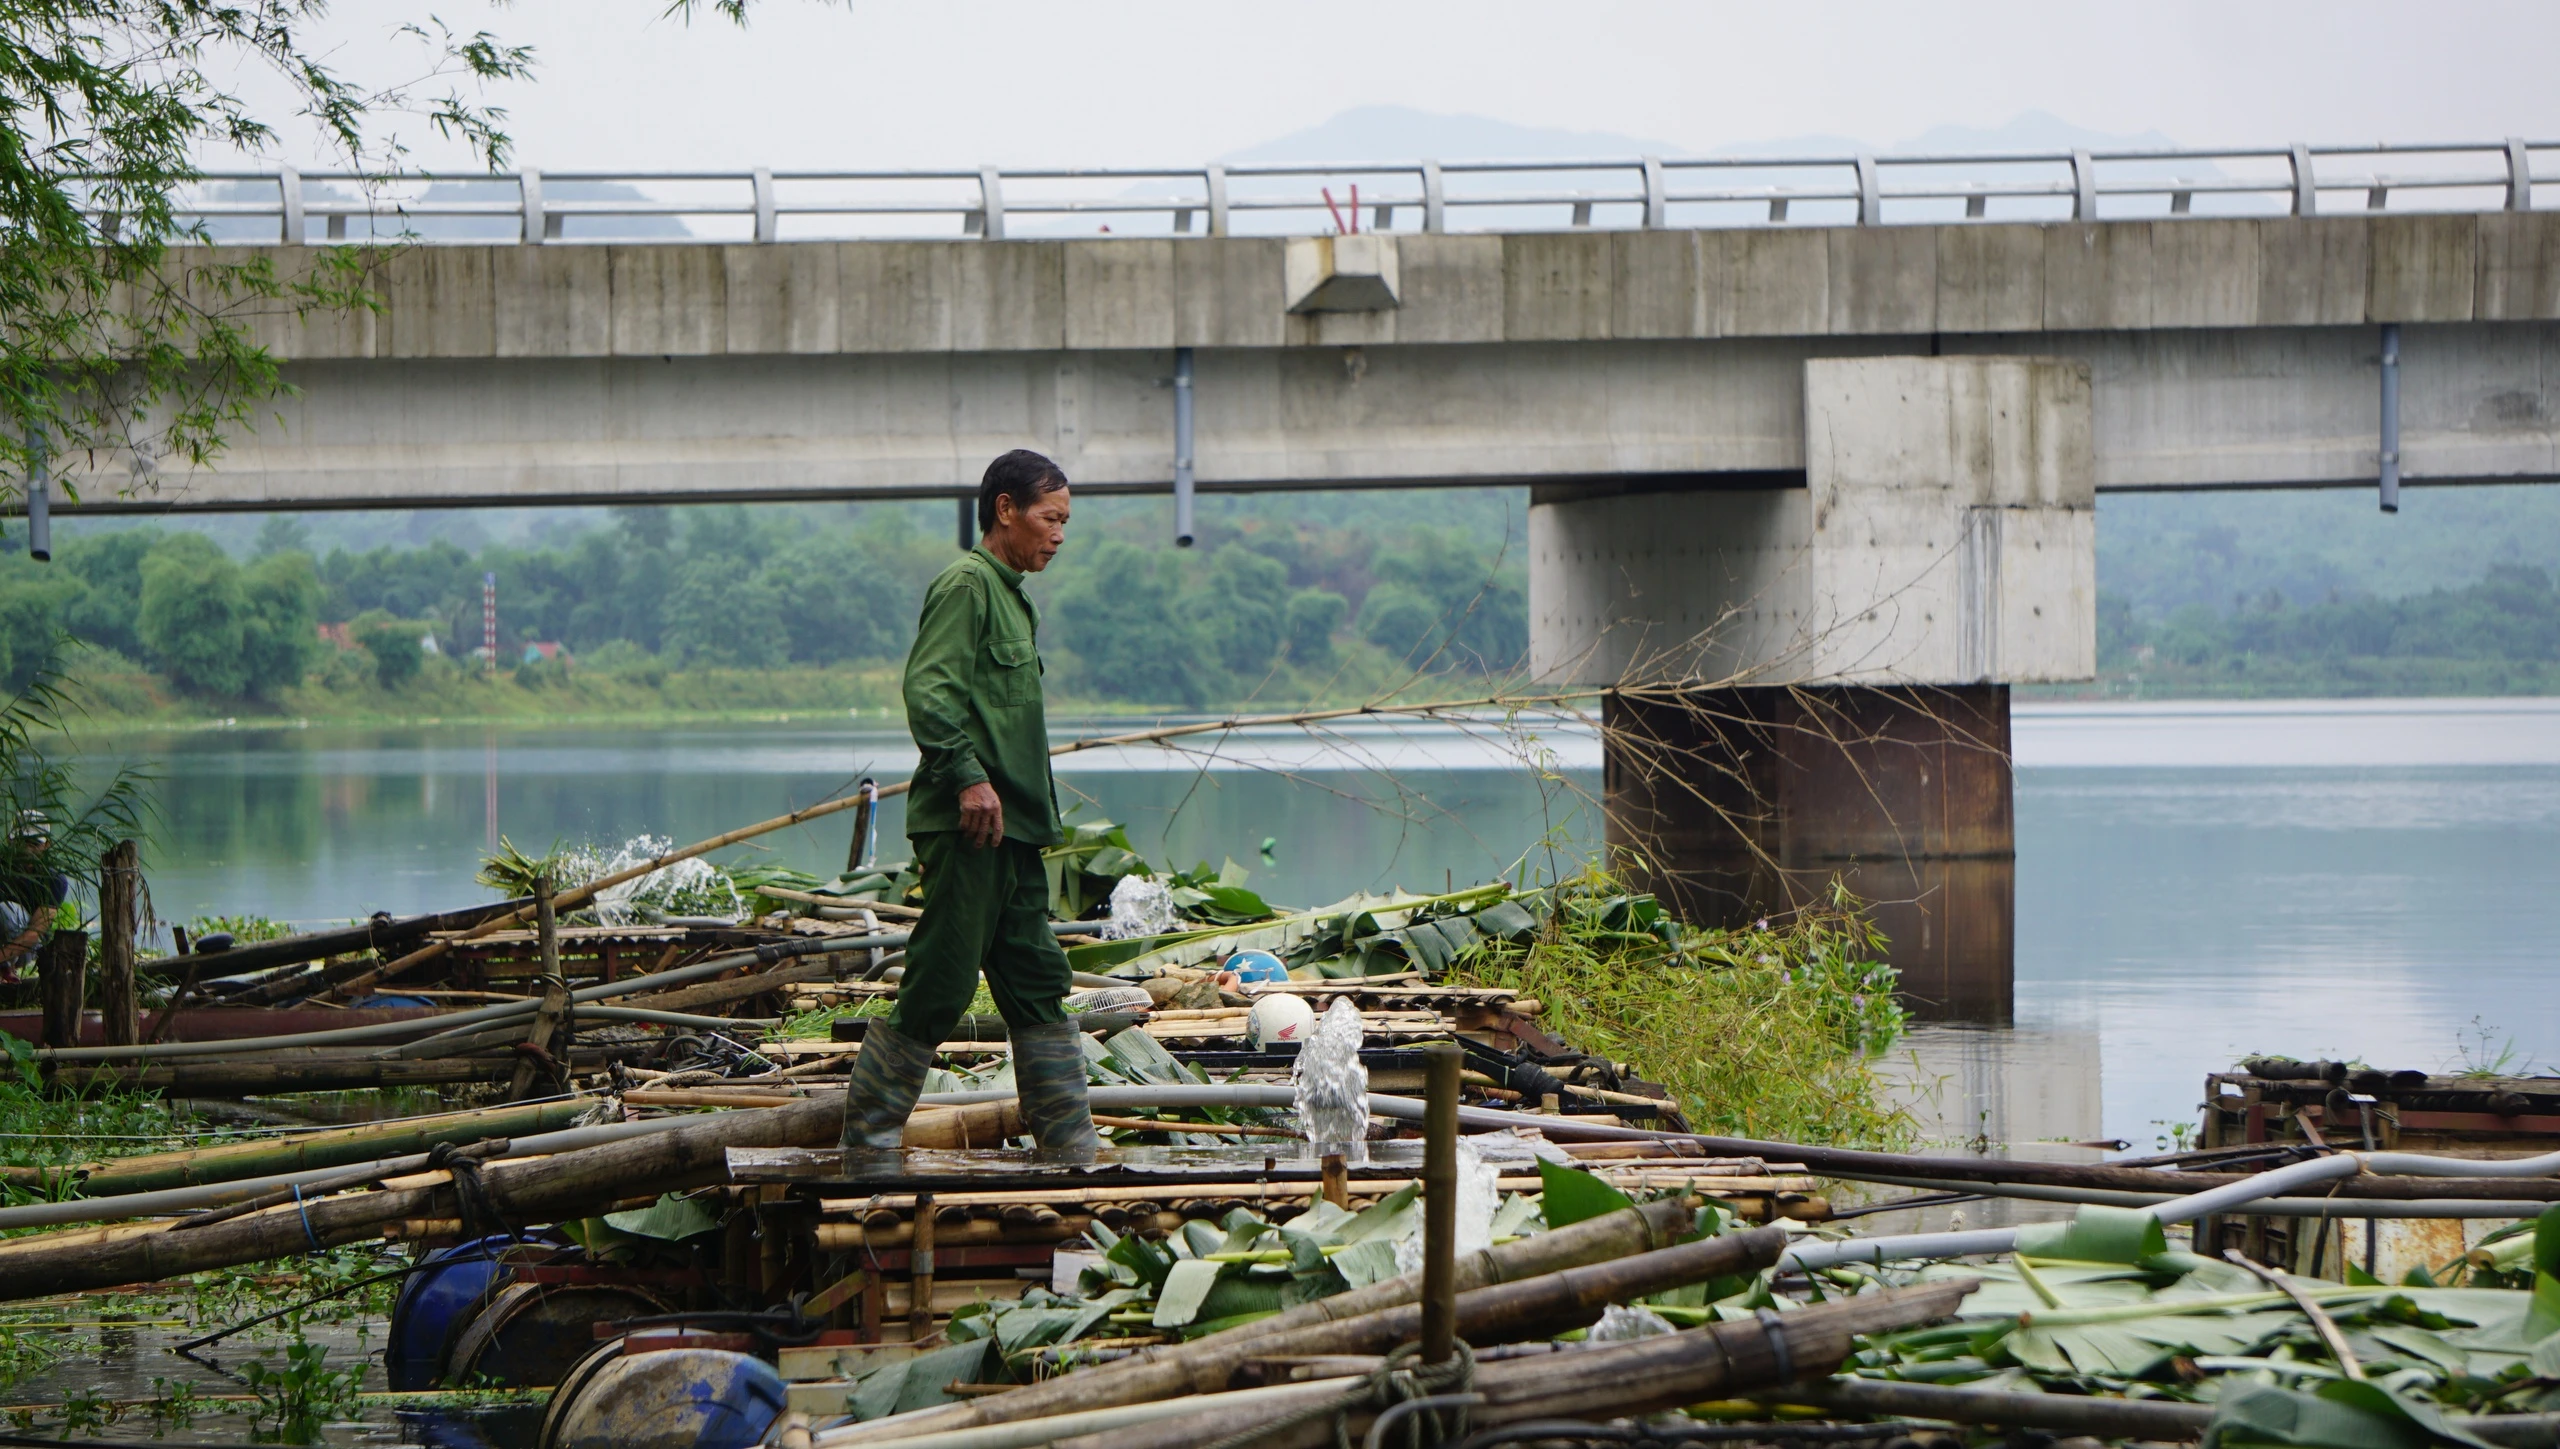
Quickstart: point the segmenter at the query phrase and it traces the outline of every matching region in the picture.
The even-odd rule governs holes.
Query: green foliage
[[[1279,562],[1230,542],[1210,556],[1200,604],[1204,632],[1221,665],[1237,675],[1249,677],[1263,673],[1273,665],[1287,639],[1288,570]]]
[[[280,939],[293,933],[288,925],[265,917],[254,915],[199,915],[186,925],[191,939],[213,934],[230,934],[239,945]]]
[[[1198,709],[1204,704],[1214,678],[1195,614],[1184,606],[1181,560],[1169,551],[1157,556],[1126,542],[1106,539],[1057,591],[1052,625],[1058,642],[1073,652],[1080,666],[1073,682],[1091,693]]]
[[[1542,1216],[1549,1228],[1560,1228],[1633,1205],[1626,1194],[1589,1172],[1540,1159],[1537,1165],[1541,1182]]]
[[[1879,961],[1882,939],[1855,900],[1838,891],[1821,907],[1739,930],[1694,928],[1672,920],[1648,897],[1629,895],[1623,883],[1595,867],[1555,888],[1563,906],[1526,940],[1489,937],[1457,960],[1456,976],[1472,984],[1509,988],[1545,1002],[1545,1028],[1593,1055],[1638,1063],[1667,1088],[1697,1130],[1723,1135],[1815,1143],[1899,1146],[1912,1135],[1909,1119],[1888,1105],[1870,1062],[1900,1035],[1904,1015],[1893,999],[1894,971]]]
[[[1342,627],[1349,610],[1348,600],[1330,590],[1310,588],[1296,591],[1288,599],[1285,616],[1285,630],[1289,661],[1305,668],[1328,668],[1336,659],[1334,637]]]
[[[2560,591],[2542,566],[2494,563],[2476,584],[2393,598],[2340,596],[2299,608],[2273,588],[2237,601],[2228,612],[2190,601],[2157,621],[2145,621],[2120,597],[2101,598],[2100,669],[2109,676],[2139,678],[2154,687],[2221,693],[2391,693],[2441,680],[2439,687],[2497,692],[2544,689],[2560,682]]]
[[[72,766],[48,753],[48,745],[65,734],[67,716],[77,708],[49,666],[0,706],[0,833],[0,891],[31,910],[54,903],[56,877],[95,885],[100,858],[119,841],[139,836],[148,807],[142,791],[148,775],[134,768],[121,769],[96,791],[85,790]],[[41,816],[42,832],[30,833],[17,825]]]
[[[359,616],[350,623],[349,634],[356,644],[370,657],[377,685],[386,690],[396,690],[417,677],[423,668],[425,656],[421,641],[428,635],[425,625],[399,619],[384,611],[373,610]]]
[[[299,681],[317,648],[316,628],[322,590],[307,554],[277,553],[242,568],[202,535],[169,535],[142,558],[135,633],[152,658],[180,688],[213,696],[269,699]]]
[[[341,1369],[328,1366],[326,1345],[309,1342],[296,1325],[293,1336],[281,1349],[281,1365],[270,1361],[268,1349],[241,1364],[240,1373],[257,1400],[256,1422],[259,1429],[284,1443],[300,1445],[318,1442],[323,1425],[352,1413],[365,1369],[361,1360]]]
[[[494,112],[459,93],[356,84],[301,47],[311,0],[161,0],[50,0],[0,9],[0,217],[11,239],[0,255],[0,466],[17,492],[44,458],[97,458],[122,492],[155,487],[161,457],[204,465],[277,383],[275,361],[251,336],[260,314],[369,306],[364,252],[333,247],[295,258],[299,271],[279,274],[274,255],[172,249],[170,243],[208,234],[175,210],[174,191],[196,175],[194,158],[203,151],[273,152],[279,139],[234,86],[243,72],[263,72],[279,103],[315,125],[346,163],[377,163],[367,126],[381,111],[414,110],[497,165],[507,149]],[[421,86],[450,76],[482,81],[526,75],[530,55],[481,35],[461,37],[404,27],[431,50]]]

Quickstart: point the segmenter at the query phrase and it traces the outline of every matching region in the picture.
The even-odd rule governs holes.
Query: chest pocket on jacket
[[[1041,668],[1035,642],[1027,638],[997,637],[988,642],[990,702],[1005,705],[1036,703],[1040,697]]]

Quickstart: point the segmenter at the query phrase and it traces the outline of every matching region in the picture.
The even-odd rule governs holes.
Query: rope
[[[522,1233],[504,1219],[482,1174],[482,1163],[478,1157],[464,1154],[461,1147],[449,1142],[436,1144],[427,1155],[427,1169],[448,1171],[454,1186],[465,1241],[477,1240],[493,1233],[503,1233],[512,1240],[522,1241]]]
[[[294,1199],[306,1237],[314,1251],[321,1251],[323,1246],[314,1231],[304,1196],[303,1185],[297,1182],[293,1186]]]
[[[1205,1449],[1241,1449],[1312,1423],[1330,1419],[1335,1449],[1353,1449],[1348,1420],[1354,1413],[1383,1411],[1404,1401],[1468,1392],[1474,1384],[1475,1359],[1470,1345],[1458,1340],[1451,1359],[1440,1365],[1419,1365],[1420,1344],[1407,1344],[1393,1351],[1381,1367],[1359,1380],[1356,1388],[1334,1400],[1316,1402],[1266,1424],[1247,1429],[1213,1442]],[[1403,1449],[1424,1449],[1456,1441],[1468,1432],[1468,1408],[1463,1404],[1444,1409],[1429,1409],[1406,1416],[1399,1425]]]

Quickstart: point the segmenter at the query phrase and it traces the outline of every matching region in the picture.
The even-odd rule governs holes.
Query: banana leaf
[[[1543,1213],[1550,1228],[1558,1228],[1634,1205],[1625,1193],[1588,1172],[1540,1159],[1537,1164],[1542,1188]]]
[[[944,1386],[956,1382],[969,1383],[982,1382],[991,1339],[981,1338],[955,1344],[899,1362],[883,1365],[861,1375],[846,1408],[855,1419],[868,1421],[952,1401]]]
[[[2222,1400],[2203,1440],[2204,1449],[2428,1449],[2445,1444],[2490,1449],[2486,1441],[2446,1422],[2433,1408],[2396,1397],[2373,1384],[2339,1380],[2308,1391],[2253,1385]]]

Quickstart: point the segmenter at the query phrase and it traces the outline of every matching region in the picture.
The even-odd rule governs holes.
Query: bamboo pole
[[[390,1120],[280,1138],[267,1138],[116,1159],[88,1168],[82,1180],[82,1195],[96,1197],[155,1191],[357,1163],[422,1151],[441,1143],[466,1143],[494,1137],[514,1137],[566,1127],[599,1099],[590,1096]]]
[[[136,963],[140,874],[137,843],[126,839],[112,846],[101,860],[98,886],[100,999],[103,1039],[108,1045],[129,1045],[140,1041],[141,1029]]]
[[[1531,696],[1494,695],[1410,705],[1374,704],[1256,716],[1231,716],[1218,720],[1067,741],[1050,747],[1050,757],[1058,758],[1093,749],[1166,742],[1204,733],[1286,725],[1310,725],[1350,718],[1424,718],[1484,708],[1514,708],[1592,698],[1607,691],[1595,688]],[[862,805],[870,797],[867,792],[835,797],[673,850],[559,895],[554,908],[565,912],[585,906],[601,891],[644,877],[667,866]],[[455,945],[480,938],[526,920],[534,907],[529,903],[489,917],[457,935],[438,939],[392,962],[337,984],[328,994],[343,999],[439,957]],[[911,780],[878,788],[878,799],[907,794]]]
[[[1847,1358],[1859,1336],[1925,1324],[1949,1316],[1979,1281],[1970,1279],[1913,1288],[1883,1290],[1787,1312],[1774,1323],[1748,1319],[1577,1352],[1482,1363],[1475,1372],[1475,1391],[1483,1397],[1470,1411],[1470,1423],[1481,1429],[1532,1420],[1635,1417],[1703,1400],[1832,1373]],[[1271,1423],[1270,1410],[1260,1405],[1225,1405],[1209,1397],[1195,1413],[1113,1433],[1058,1439],[1055,1449],[1183,1449]],[[1256,1449],[1316,1449],[1335,1442],[1335,1428],[1329,1416],[1278,1430],[1257,1441]],[[1347,1429],[1357,1437],[1378,1417],[1372,1410],[1355,1411]],[[836,1440],[823,1436],[817,1441],[831,1449]]]
[[[1289,1351],[1275,1346],[1306,1330],[1319,1330],[1414,1303],[1420,1284],[1417,1272],[1289,1309],[1271,1318],[1180,1344],[1147,1349],[1126,1359],[1004,1394],[902,1414],[828,1434],[828,1447],[890,1441],[930,1430],[1014,1422],[1072,1411],[1176,1397],[1220,1385],[1248,1358]],[[1689,1230],[1690,1209],[1673,1200],[1629,1208],[1465,1255],[1455,1265],[1455,1280],[1463,1291],[1533,1279],[1571,1268],[1658,1249]]]
[[[450,1183],[438,1182],[301,1201],[174,1234],[165,1223],[73,1230],[0,1241],[0,1301],[153,1281],[378,1238],[388,1222],[455,1216],[459,1208]],[[686,1119],[595,1147],[492,1163],[481,1171],[490,1199],[504,1220],[536,1224],[582,1216],[641,1192],[679,1191],[725,1180],[728,1148],[832,1145],[838,1138],[844,1101],[832,1096],[782,1107]],[[905,1142],[910,1147],[957,1149],[992,1146],[1023,1131],[1016,1104],[1007,1101],[920,1110],[909,1122]]]

